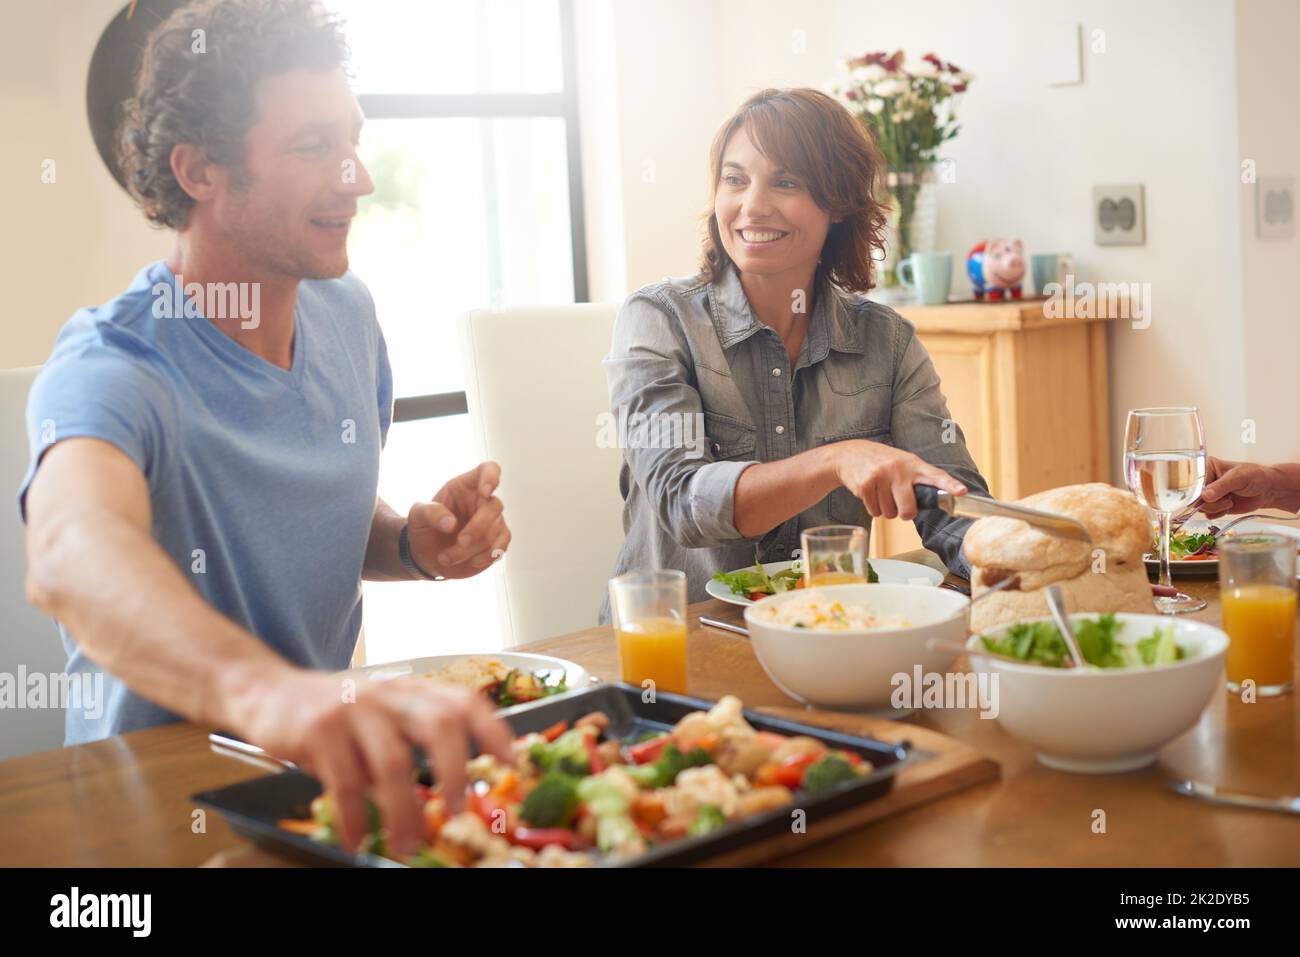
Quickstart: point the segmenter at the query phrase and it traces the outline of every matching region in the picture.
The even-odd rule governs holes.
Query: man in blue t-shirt
[[[454,479],[403,518],[376,496],[379,457],[391,419],[393,384],[370,293],[347,269],[346,239],[359,199],[374,188],[355,151],[363,118],[346,76],[346,47],[339,25],[309,0],[205,0],[177,11],[152,34],[122,128],[120,162],[131,191],[151,221],[177,231],[171,256],[142,269],[125,293],[107,304],[78,312],[64,328],[28,400],[32,463],[19,495],[27,530],[30,599],[59,622],[73,675],[103,673],[104,699],[68,713],[67,741],[74,744],[185,717],[235,733],[314,772],[336,796],[345,843],[353,846],[366,830],[364,796],[375,798],[398,853],[413,850],[423,830],[410,779],[413,744],[429,753],[453,811],[461,804],[469,734],[486,750],[508,758],[509,732],[479,697],[416,679],[359,685],[327,672],[348,666],[361,624],[361,579],[389,581],[468,577],[489,566],[510,543],[492,462]]]

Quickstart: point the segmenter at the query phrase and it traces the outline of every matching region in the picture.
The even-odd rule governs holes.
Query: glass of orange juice
[[[1259,696],[1275,696],[1290,692],[1294,688],[1296,633],[1296,542],[1294,538],[1277,534],[1252,534],[1227,537],[1218,543],[1223,625],[1229,637],[1226,664],[1229,691],[1240,692],[1245,681],[1252,681]]]
[[[687,693],[687,663],[686,574],[675,569],[627,573],[610,580],[610,592],[622,682],[670,692]]]
[[[805,571],[805,583],[807,587],[868,582],[867,552],[869,536],[866,528],[850,525],[827,525],[804,530],[801,535],[803,567]]]

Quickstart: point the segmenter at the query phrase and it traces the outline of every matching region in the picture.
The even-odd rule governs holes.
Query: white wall
[[[623,251],[628,291],[660,278],[694,272],[698,259],[698,217],[706,198],[708,147],[723,111],[722,76],[725,62],[718,52],[717,27],[721,6],[698,0],[613,0],[615,87],[620,125],[618,166],[623,193]]]
[[[1237,188],[1240,201],[1241,261],[1247,370],[1244,416],[1255,421],[1257,443],[1225,446],[1228,457],[1273,461],[1300,461],[1300,371],[1300,311],[1296,304],[1296,277],[1300,275],[1300,235],[1281,240],[1262,240],[1256,237],[1255,186],[1239,182]],[[1240,158],[1254,160],[1259,176],[1292,176],[1300,188],[1300,78],[1296,73],[1294,44],[1300,37],[1300,4],[1292,0],[1244,0],[1237,4],[1236,39],[1239,84],[1237,93]]]
[[[107,171],[93,146],[85,106],[87,70],[96,41],[123,3],[119,0],[79,0],[75,2],[19,3],[5,2],[5,29],[0,30],[0,110],[6,139],[0,157],[6,224],[0,232],[0,266],[5,284],[4,331],[0,338],[0,367],[31,365],[45,361],[59,329],[78,307],[106,301],[122,291],[144,263],[163,257],[171,247],[170,234],[152,229]],[[55,161],[55,183],[42,183],[42,163],[49,158]]]
[[[615,299],[663,275],[687,273],[696,267],[708,144],[718,124],[743,98],[762,86],[819,85],[832,77],[838,57],[871,49],[935,50],[977,75],[962,105],[963,132],[948,148],[959,178],[940,193],[939,241],[961,258],[970,244],[992,233],[1021,235],[1032,250],[1072,250],[1085,278],[1151,282],[1155,320],[1145,332],[1117,326],[1113,337],[1112,390],[1116,444],[1127,407],[1191,401],[1205,410],[1212,450],[1239,457],[1299,459],[1300,377],[1292,372],[1300,335],[1290,281],[1300,263],[1300,240],[1255,240],[1252,191],[1240,182],[1240,159],[1256,157],[1261,174],[1299,174],[1298,81],[1289,44],[1300,32],[1300,5],[1290,0],[1011,0],[992,10],[960,0],[806,0],[798,6],[775,0],[578,0],[586,189],[593,299]],[[151,229],[105,171],[93,149],[85,117],[85,72],[94,43],[119,0],[81,0],[77,3],[15,4],[0,35],[0,102],[8,135],[0,159],[9,225],[0,238],[0,261],[6,281],[6,331],[0,338],[0,366],[35,364],[45,359],[57,330],[77,307],[115,296],[142,264],[167,252],[168,234]],[[1091,238],[1089,199],[1093,183],[1136,180],[1146,185],[1148,243],[1141,247],[1096,247]],[[1083,84],[1048,88],[1037,76],[1037,53],[1047,29],[1062,20],[1105,31],[1106,53],[1085,52]],[[1240,422],[1248,416],[1258,422],[1258,446],[1240,445]],[[39,182],[44,159],[57,161],[57,184]]]
[[[623,214],[629,287],[693,267],[698,246],[697,213],[706,196],[705,163],[709,136],[729,111],[762,86],[821,85],[834,77],[837,58],[877,49],[903,49],[914,57],[933,50],[977,76],[961,107],[962,132],[944,153],[956,162],[957,181],[940,194],[939,247],[954,251],[959,268],[971,244],[995,234],[1021,236],[1031,251],[1071,251],[1085,280],[1150,282],[1154,320],[1145,331],[1116,323],[1112,341],[1112,420],[1117,452],[1128,407],[1196,403],[1204,412],[1211,450],[1234,451],[1245,404],[1243,338],[1240,320],[1239,197],[1234,5],[1228,0],[1008,0],[994,8],[959,0],[860,1],[816,0],[795,5],[775,0],[722,0],[709,4],[615,2],[624,185]],[[1147,244],[1139,247],[1097,247],[1091,238],[1091,186],[1115,182],[1141,182],[1146,186]],[[1105,30],[1105,53],[1084,52],[1084,83],[1050,88],[1041,75],[1039,52],[1051,27],[1061,22],[1080,22],[1088,39],[1095,28]],[[656,183],[638,189],[639,164],[646,156],[657,160]]]

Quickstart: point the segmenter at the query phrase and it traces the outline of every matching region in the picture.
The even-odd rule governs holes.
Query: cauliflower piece
[[[738,816],[745,817],[762,813],[792,803],[795,795],[788,789],[782,786],[767,786],[753,789],[741,796],[738,805]]]
[[[476,860],[500,859],[509,857],[510,846],[504,837],[491,833],[486,823],[476,814],[466,811],[455,815],[446,822],[439,834],[439,839],[466,851]]]
[[[819,741],[808,736],[795,736],[789,738],[772,753],[771,761],[779,764],[792,757],[799,756],[820,756],[826,753],[828,747]]]
[[[617,787],[619,792],[631,806],[634,803],[640,792],[640,788],[636,782],[626,771],[622,766],[611,766],[594,777],[610,782]]]
[[[534,770],[530,756],[530,749],[535,742],[545,742],[545,738],[541,734],[535,733],[529,733],[513,741],[511,747],[514,760],[513,766],[515,771],[522,777],[528,775]]]
[[[533,849],[522,846],[511,845],[509,853],[512,860],[526,866],[530,867],[535,866],[537,854]]]
[[[733,695],[724,695],[714,706],[710,711],[708,716],[715,729],[721,731],[730,728],[746,731],[752,734],[753,730],[744,719],[742,713],[743,705],[740,699]]]
[[[758,740],[757,735],[751,730],[747,736],[739,733],[733,728],[733,736],[726,737],[714,753],[715,762],[728,774],[746,776],[754,774],[760,766],[770,760],[772,752]]]
[[[697,740],[714,731],[713,726],[706,712],[699,711],[689,713],[680,720],[674,728],[672,733],[674,738],[678,741]]]
[[[529,867],[535,866],[535,852],[530,848],[512,845],[502,837],[494,837],[494,841],[489,854],[485,856],[476,863],[475,867],[488,868]]]
[[[581,852],[568,851],[557,845],[547,845],[536,855],[533,866],[540,867],[556,867],[567,868],[592,866],[592,860],[589,855]]]
[[[467,761],[466,770],[469,781],[487,781],[490,786],[495,786],[507,769],[496,757],[485,752]]]
[[[629,832],[621,837],[609,850],[610,857],[624,857],[629,858],[638,856],[646,851],[647,845],[643,837],[638,833]]]
[[[674,737],[679,741],[692,741],[710,734],[718,736],[724,740],[753,738],[755,731],[745,720],[742,714],[743,705],[740,699],[733,695],[724,695],[709,712],[693,712],[682,718],[674,728]]]
[[[738,805],[739,797],[735,784],[714,764],[701,767],[684,769],[678,776],[675,785],[659,792],[664,799],[666,811],[670,817],[681,817],[694,818],[701,806],[712,805],[719,807],[727,818],[734,816]]]

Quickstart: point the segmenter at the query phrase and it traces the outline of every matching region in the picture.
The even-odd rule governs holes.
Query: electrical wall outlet
[[[1296,228],[1295,177],[1260,177],[1256,184],[1256,208],[1257,236],[1263,240],[1294,237]]]
[[[1144,187],[1140,184],[1097,185],[1093,189],[1094,240],[1099,245],[1141,245],[1145,243]]]

